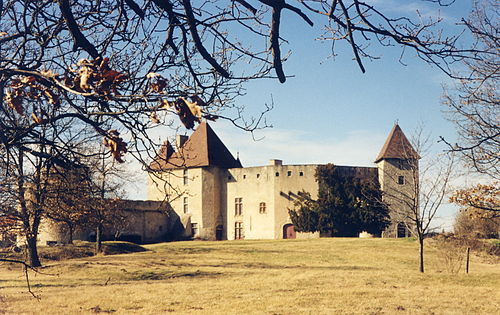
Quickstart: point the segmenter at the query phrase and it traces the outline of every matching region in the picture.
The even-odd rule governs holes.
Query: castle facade
[[[313,199],[317,197],[319,187],[314,175],[319,164],[286,165],[279,159],[270,160],[268,165],[255,167],[243,167],[239,160],[234,157],[208,124],[203,121],[190,137],[178,136],[175,147],[165,141],[150,166],[155,175],[149,177],[147,201],[122,200],[120,204],[125,222],[106,228],[104,239],[118,239],[145,243],[194,238],[210,240],[257,239],[280,239],[320,237],[319,233],[296,233],[287,210],[294,208],[294,202],[300,193],[308,191]],[[417,164],[419,157],[398,125],[395,124],[375,161],[374,167],[336,166],[337,170],[348,177],[361,178],[379,182],[384,200],[390,207],[391,226],[382,233],[382,237],[407,237],[411,226],[406,214],[418,199],[418,169],[409,166]],[[67,243],[68,236],[62,224],[45,219],[42,224],[38,240],[41,245]],[[91,240],[95,237],[90,230],[80,229],[74,233],[74,239]]]
[[[294,207],[294,201],[300,192],[309,192],[313,198],[317,198],[318,184],[315,179],[317,164],[286,165],[280,160],[270,160],[269,165],[256,167],[242,167],[240,161],[233,156],[208,124],[204,121],[189,138],[182,136],[177,138],[176,151],[168,141],[162,147],[159,154],[151,164],[151,168],[161,175],[159,179],[152,177],[149,183],[148,199],[168,202],[184,226],[184,236],[212,240],[255,239],[275,239],[319,237],[319,233],[296,233],[287,211]],[[404,209],[409,205],[408,197],[415,192],[414,170],[407,167],[409,160],[418,161],[418,156],[397,123],[391,131],[375,162],[375,167],[335,166],[342,172],[352,177],[362,177],[379,182],[385,201],[389,204],[392,223],[382,236],[408,236],[409,232]]]

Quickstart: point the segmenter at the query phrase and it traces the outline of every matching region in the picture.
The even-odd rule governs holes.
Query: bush
[[[438,250],[438,255],[446,271],[452,273],[458,273],[465,264],[467,248],[470,248],[471,252],[478,254],[484,254],[496,257],[500,257],[500,241],[496,240],[492,241],[474,238],[470,238],[456,235],[452,233],[448,233],[444,234],[441,234],[433,238],[433,239]]]
[[[475,214],[477,213],[472,209],[462,209],[457,215],[455,219],[454,230],[455,234],[466,237],[471,238],[479,238],[486,239],[499,238],[500,218],[479,216]]]

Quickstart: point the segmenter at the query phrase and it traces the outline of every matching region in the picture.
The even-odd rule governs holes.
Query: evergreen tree
[[[372,179],[360,178],[343,174],[332,164],[318,166],[315,174],[319,187],[317,200],[313,200],[308,193],[302,193],[296,202],[294,209],[288,211],[297,231],[308,232],[313,232],[317,231],[335,236],[357,236],[360,232],[365,231],[377,235],[389,224],[388,208],[381,200],[381,193],[378,183]]]

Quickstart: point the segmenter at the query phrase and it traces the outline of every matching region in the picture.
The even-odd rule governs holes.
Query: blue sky
[[[440,99],[443,84],[452,84],[445,74],[415,57],[412,51],[407,51],[404,59],[406,66],[398,62],[401,52],[400,48],[381,48],[374,45],[372,50],[382,59],[374,61],[364,60],[366,74],[362,73],[352,58],[351,48],[344,44],[337,46],[338,56],[329,59],[330,43],[315,40],[320,33],[320,25],[310,29],[302,20],[289,13],[283,15],[282,36],[290,42],[283,50],[291,49],[292,54],[284,65],[285,74],[295,76],[289,78],[284,85],[275,80],[261,80],[250,82],[246,85],[246,95],[236,100],[237,104],[246,106],[248,116],[260,112],[266,103],[274,102],[274,108],[267,116],[267,120],[273,127],[250,134],[242,131],[223,121],[211,123],[212,127],[234,155],[238,154],[244,166],[265,165],[270,158],[282,159],[285,164],[332,163],[344,165],[374,166],[373,162],[396,120],[408,137],[422,122],[435,141],[434,153],[446,148],[437,142],[439,135],[450,141],[455,141],[454,126],[445,119]],[[432,4],[422,1],[377,0],[368,2],[380,5],[394,15],[407,14],[417,9],[425,16],[439,14],[444,18],[443,25],[451,29],[459,18],[467,15],[470,5],[469,1],[463,1],[451,7],[447,7],[438,12]],[[438,223],[449,229],[456,208],[444,204]],[[145,199],[146,195],[143,185],[129,189],[131,199]]]

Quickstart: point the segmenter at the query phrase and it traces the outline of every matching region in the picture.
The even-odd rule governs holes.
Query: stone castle
[[[119,232],[126,239],[142,242],[154,242],[175,239],[197,238],[211,240],[258,239],[278,239],[319,237],[318,233],[297,233],[288,215],[288,209],[293,208],[295,199],[301,191],[309,192],[313,198],[317,197],[318,185],[315,179],[316,164],[286,165],[280,160],[272,159],[268,165],[255,167],[242,167],[239,159],[235,159],[207,122],[202,122],[190,137],[178,136],[174,148],[167,140],[149,166],[157,176],[150,176],[148,187],[148,201],[124,201],[123,211],[129,222]],[[391,226],[381,235],[385,237],[404,237],[409,235],[408,224],[402,215],[412,200],[404,200],[416,192],[415,170],[408,167],[410,161],[418,161],[418,156],[399,126],[395,124],[375,161],[375,167],[337,166],[339,170],[349,176],[367,178],[378,182],[391,211]],[[40,236],[40,243],[64,242],[64,234],[48,221]],[[83,232],[75,238],[84,239],[90,237]]]

